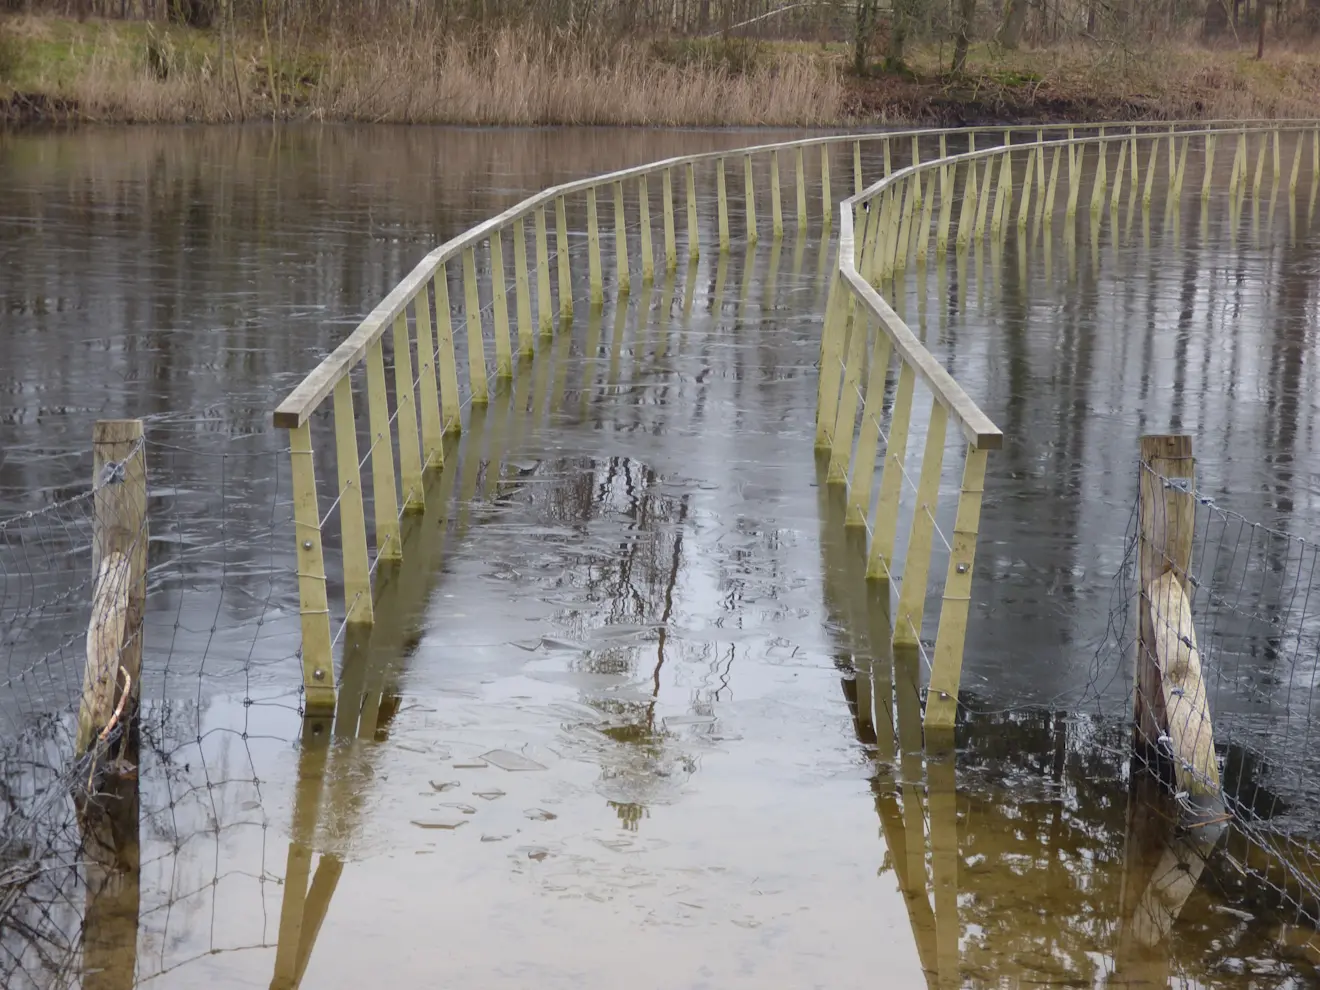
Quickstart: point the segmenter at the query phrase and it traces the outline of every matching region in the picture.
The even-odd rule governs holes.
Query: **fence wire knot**
[[[123,483],[126,479],[126,461],[115,462],[111,461],[104,464],[98,483],[98,487],[105,487],[110,485]]]

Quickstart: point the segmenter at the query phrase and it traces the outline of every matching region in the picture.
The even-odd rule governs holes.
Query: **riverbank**
[[[488,125],[809,126],[1167,118],[1297,117],[1310,115],[1320,88],[1320,60],[1312,54],[1277,51],[1258,62],[1250,51],[1208,50],[1186,44],[1137,53],[1088,44],[1009,53],[988,45],[973,47],[966,74],[955,77],[942,70],[948,55],[933,49],[912,52],[907,74],[877,73],[862,79],[848,72],[849,54],[843,45],[678,40],[597,44],[504,30],[469,38],[387,30],[370,37],[221,37],[217,32],[137,22],[0,17],[0,123],[67,122],[223,122],[271,118]]]

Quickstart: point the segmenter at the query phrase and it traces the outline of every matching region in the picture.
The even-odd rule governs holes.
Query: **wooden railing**
[[[899,318],[879,290],[911,266],[926,264],[932,229],[938,253],[985,236],[990,188],[996,189],[989,231],[1002,237],[1011,208],[1014,160],[1027,155],[1041,176],[1046,145],[1055,147],[1047,195],[1036,209],[1052,211],[1060,148],[1069,149],[1069,211],[1076,209],[1086,147],[1182,141],[1181,182],[1188,140],[1203,134],[1211,151],[1221,131],[1208,124],[1123,124],[1124,132],[1080,137],[1066,125],[1032,128],[1000,127],[840,135],[680,157],[563,184],[538,193],[433,250],[276,409],[273,422],[290,435],[306,711],[321,713],[335,705],[334,646],[322,533],[334,509],[339,514],[344,596],[343,627],[374,622],[373,577],[380,563],[402,559],[401,518],[425,507],[425,475],[444,464],[444,435],[462,431],[462,405],[487,403],[491,389],[519,372],[513,349],[524,357],[571,320],[575,303],[568,223],[569,204],[585,199],[587,304],[602,304],[606,277],[601,240],[600,198],[612,200],[616,290],[626,293],[635,274],[650,281],[660,260],[672,272],[681,259],[677,186],[682,186],[685,220],[682,249],[690,265],[704,249],[698,176],[714,171],[715,248],[728,251],[735,233],[728,190],[728,163],[742,162],[744,197],[737,233],[750,242],[759,236],[757,164],[769,164],[770,235],[779,238],[785,229],[782,171],[791,161],[793,204],[799,229],[815,221],[834,231],[830,161],[836,149],[852,146],[853,195],[838,204],[839,259],[823,331],[817,445],[831,453],[830,481],[850,484],[850,524],[870,527],[873,580],[890,577],[905,444],[917,381],[933,394],[920,480],[914,486],[918,504],[900,586],[894,640],[919,643],[946,425],[950,417],[967,438],[967,452],[936,643],[927,720],[951,721],[961,663],[986,454],[1003,442],[998,430]],[[330,509],[322,516],[313,452],[312,418],[331,399],[338,480]],[[900,370],[876,509],[870,502],[880,428],[875,368],[894,360]],[[859,377],[870,346],[868,335],[847,329],[862,325],[882,331],[883,349],[863,390]],[[865,187],[863,145],[879,147],[887,177]],[[951,138],[996,142],[992,148],[949,157],[946,143]],[[456,338],[461,329],[467,348],[467,382],[460,385]],[[369,442],[364,457],[358,441],[359,404],[364,398]],[[450,307],[450,266],[462,286],[460,308]],[[368,528],[363,488],[369,467],[374,519]],[[489,271],[490,303],[483,306],[478,260]],[[956,229],[951,218],[960,173],[965,191]],[[938,141],[940,155],[922,164],[920,144]],[[393,382],[386,381],[386,346],[392,350]],[[653,227],[655,185],[659,185],[659,229]],[[365,364],[364,385],[355,385],[353,371]],[[506,251],[512,255],[513,281],[509,285]],[[1241,143],[1234,167],[1249,157]],[[981,194],[974,180],[984,162]],[[807,163],[820,161],[811,182]],[[1153,163],[1146,175],[1148,202]]]
[[[923,162],[913,161],[841,203],[838,276],[830,295],[823,337],[816,444],[829,458],[827,482],[848,487],[847,525],[866,528],[869,544],[868,579],[896,583],[899,601],[893,621],[893,646],[924,650],[922,632],[934,538],[938,533],[949,554],[933,654],[926,657],[930,678],[924,720],[927,730],[952,728],[956,712],[988,452],[1000,448],[1004,438],[962,387],[940,366],[881,293],[902,291],[906,275],[927,265],[933,240],[936,265],[942,263],[951,245],[960,253],[988,239],[999,244],[1013,226],[1025,237],[1029,221],[1037,228],[1054,222],[1062,159],[1067,161],[1064,224],[1075,220],[1087,175],[1091,177],[1089,212],[1117,211],[1125,192],[1129,210],[1149,209],[1159,162],[1167,168],[1166,201],[1179,203],[1187,176],[1188,151],[1195,144],[1203,152],[1200,194],[1203,205],[1213,190],[1218,139],[1237,138],[1229,181],[1230,197],[1243,196],[1251,174],[1251,196],[1259,196],[1269,155],[1271,182],[1276,189],[1283,178],[1282,135],[1293,134],[1293,154],[1287,171],[1290,194],[1296,194],[1307,136],[1311,144],[1312,209],[1320,173],[1320,132],[1314,122],[1283,122],[1271,125],[1167,125],[1155,130],[1139,125],[1108,125],[1087,136],[1041,128],[1027,144],[1005,139],[994,146]],[[948,421],[961,430],[967,442],[952,534],[945,535],[936,521]],[[905,462],[917,382],[929,393],[930,409],[919,476],[912,481]],[[900,574],[894,571],[899,505],[905,483],[916,503]],[[891,363],[897,362],[897,385],[886,417],[883,406]],[[872,494],[880,439],[885,449],[874,508]],[[1110,154],[1116,162],[1110,184]]]

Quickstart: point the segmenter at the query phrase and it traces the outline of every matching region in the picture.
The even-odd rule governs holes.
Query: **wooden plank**
[[[689,162],[686,169],[686,205],[688,236],[688,251],[689,263],[696,261],[700,254],[700,240],[695,175],[695,166]]]
[[[566,198],[561,195],[555,201],[556,252],[559,298],[559,317],[561,321],[571,320],[573,311],[573,294],[571,278],[571,262],[566,213]]]
[[[405,512],[420,511],[423,507],[423,492],[421,448],[414,383],[411,341],[406,313],[395,319],[393,336],[396,408],[395,420],[400,456],[400,467],[403,492],[403,508]]]
[[[614,207],[616,263],[616,284],[620,293],[629,293],[631,286],[627,240],[627,226],[623,186],[621,182],[614,185]]]
[[[473,249],[464,250],[462,258],[464,293],[465,334],[468,348],[470,398],[474,405],[488,402],[489,395],[488,374],[485,359],[484,332],[478,282],[475,265],[475,253]]]
[[[725,158],[719,158],[716,164],[718,226],[719,248],[722,253],[728,252],[730,245],[730,237],[725,166]]]
[[[744,158],[745,202],[745,235],[748,244],[756,244],[758,237],[758,228],[756,216],[755,193],[753,170],[753,162],[751,154],[746,154]]]
[[[969,446],[967,450],[941,607],[925,717],[926,730],[939,729],[952,730],[955,721],[966,633],[986,467],[986,451]]]
[[[591,187],[586,193],[587,205],[589,287],[589,300],[592,307],[601,305],[603,301],[603,280],[596,189]]]
[[[320,522],[309,423],[290,431],[293,492],[301,626],[304,703],[305,713],[310,716],[332,711],[335,704],[335,677]]]
[[[369,350],[367,357],[367,381],[370,441],[369,454],[372,471],[376,551],[379,558],[398,558],[401,554],[396,479],[394,467],[392,439],[385,376],[382,344],[377,340]],[[311,464],[309,447],[307,464]]]
[[[442,267],[436,272],[433,282],[435,304],[437,357],[443,430],[447,434],[461,432],[460,400],[448,286],[447,267]]]
[[[427,470],[441,467],[443,463],[443,422],[441,417],[436,360],[436,347],[431,325],[430,284],[424,285],[414,301],[414,320],[417,342],[419,394],[418,403],[422,427],[422,446],[423,468]],[[339,386],[336,386],[335,395],[336,403],[339,396]],[[336,405],[336,418],[340,408]],[[341,384],[349,379],[341,379]]]
[[[534,224],[535,230],[537,297],[538,318],[541,334],[547,335],[552,333],[554,324],[549,267],[549,261],[547,227],[545,211],[543,206],[536,211]]]
[[[515,291],[518,332],[518,349],[520,357],[529,358],[534,354],[535,329],[533,321],[531,306],[530,281],[526,241],[525,218],[519,217],[514,226]]]
[[[491,269],[493,324],[496,358],[496,379],[507,379],[512,377],[512,351],[507,294],[501,233],[495,230],[491,236],[489,245]]]
[[[341,539],[347,622],[370,624],[374,619],[364,506],[362,494],[361,470],[356,431],[356,419],[351,378],[345,377],[337,384],[334,395],[334,425],[336,436],[336,455],[339,484]]]
[[[677,264],[677,253],[672,169],[667,168],[662,173],[663,222],[666,266],[668,272],[676,272]]]
[[[655,272],[648,181],[645,175],[638,180],[638,200],[640,244],[643,283],[653,281]]]
[[[821,145],[821,196],[823,219],[823,226],[828,229],[831,225],[832,215],[830,173],[830,147],[826,145]]]

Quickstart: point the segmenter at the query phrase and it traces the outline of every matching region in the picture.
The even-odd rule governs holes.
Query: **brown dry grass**
[[[929,96],[935,100],[995,109],[1012,118],[1030,116],[1035,106],[1044,117],[1064,115],[1084,119],[1160,118],[1165,119],[1312,117],[1320,92],[1320,58],[1314,50],[1271,47],[1263,60],[1255,60],[1253,46],[1206,48],[1187,38],[1160,43],[1135,45],[1075,43],[1009,52],[986,45],[974,47],[965,78],[940,77],[938,52],[921,51],[912,63]]]
[[[293,44],[275,56],[257,41],[242,42],[223,63],[214,37],[175,29],[144,34],[140,25],[88,25],[29,18],[9,23],[8,32],[25,37],[42,58],[31,60],[11,89],[75,101],[82,119],[136,122],[217,121],[266,117],[417,123],[504,125],[567,124],[654,125],[821,125],[838,120],[844,91],[834,64],[799,52],[777,52],[734,72],[718,61],[698,60],[681,66],[659,57],[647,43],[588,43],[507,29],[474,40],[400,28],[374,32],[368,41],[333,37]]]
[[[833,68],[810,56],[792,53],[759,62],[739,74],[710,63],[680,66],[658,60],[646,46],[624,45],[597,57],[570,58],[558,42],[530,40],[519,32],[505,29],[478,50],[453,37],[420,47],[410,40],[379,43],[335,55],[310,103],[314,112],[327,118],[419,123],[425,122],[486,124],[813,125],[837,121],[843,89]]]
[[[911,56],[912,77],[849,78],[847,48],[781,43],[724,51],[689,40],[663,44],[554,35],[509,27],[459,36],[401,25],[375,25],[351,34],[296,35],[275,53],[261,36],[240,37],[223,61],[216,34],[128,22],[89,22],[29,17],[0,19],[0,34],[8,38],[6,78],[0,78],[0,119],[7,90],[71,102],[76,118],[107,121],[162,122],[274,118],[497,125],[569,124],[703,126],[738,125],[812,126],[849,124],[1160,118],[1309,117],[1320,93],[1320,58],[1273,43],[1259,62],[1250,47],[1205,49],[1186,37],[1156,45],[1070,44],[1008,52],[986,44],[974,46],[965,76],[947,76],[948,51],[916,49]]]

